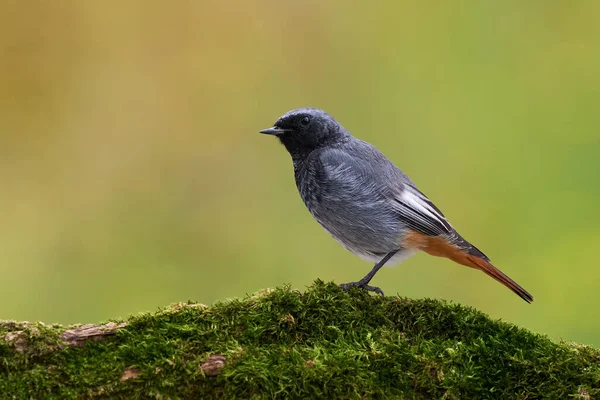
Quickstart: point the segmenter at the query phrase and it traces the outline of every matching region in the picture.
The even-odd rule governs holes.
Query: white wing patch
[[[444,216],[434,207],[429,199],[417,190],[414,190],[411,186],[405,185],[398,200],[413,211],[404,209],[415,220],[420,220],[421,224],[431,227],[435,225],[442,227],[442,229],[450,233],[453,229]]]
[[[420,212],[441,223],[442,223],[442,219],[428,203],[423,202],[421,198],[417,195],[408,190],[404,190],[400,198],[414,209]]]

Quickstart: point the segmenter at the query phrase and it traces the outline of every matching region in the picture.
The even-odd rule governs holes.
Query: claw
[[[357,287],[370,292],[374,292],[384,297],[384,293],[383,292],[379,287],[371,286],[365,283],[358,281],[360,282],[351,282],[339,285],[343,290],[348,291],[352,287]]]

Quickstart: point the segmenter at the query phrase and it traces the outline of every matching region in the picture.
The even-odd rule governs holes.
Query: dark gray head
[[[307,154],[316,149],[336,143],[349,135],[348,133],[334,118],[324,111],[316,108],[301,108],[290,111],[278,118],[273,127],[259,131],[265,134],[275,135],[286,148],[292,156],[301,156]]]

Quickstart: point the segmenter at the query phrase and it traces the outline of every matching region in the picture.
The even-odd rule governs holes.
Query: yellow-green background
[[[412,2],[222,1],[8,1],[0,6],[0,318],[67,323],[100,321],[191,299],[208,303],[287,283],[300,290],[317,278],[342,282],[359,279],[371,266],[342,249],[314,222],[297,195],[288,153],[272,138],[257,134],[288,109],[304,106],[325,108],[356,135],[380,147],[436,202],[462,234],[487,253],[495,264],[535,295],[536,302],[530,306],[484,274],[421,254],[396,268],[382,270],[374,281],[388,294],[442,298],[474,306],[494,316],[558,338],[600,345],[600,211],[600,3],[593,1]]]

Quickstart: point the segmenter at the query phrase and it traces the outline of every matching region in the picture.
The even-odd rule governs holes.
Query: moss
[[[323,398],[438,398],[451,399],[474,398],[554,398],[600,398],[600,351],[581,345],[553,342],[548,338],[500,321],[495,321],[475,309],[434,300],[414,300],[393,297],[381,298],[356,290],[346,293],[333,284],[318,281],[304,293],[286,287],[263,292],[251,297],[219,303],[209,307],[191,303],[175,305],[155,313],[130,317],[126,326],[104,340],[88,341],[81,347],[70,347],[59,340],[66,327],[0,322],[0,393],[7,398],[270,398],[274,397]]]

